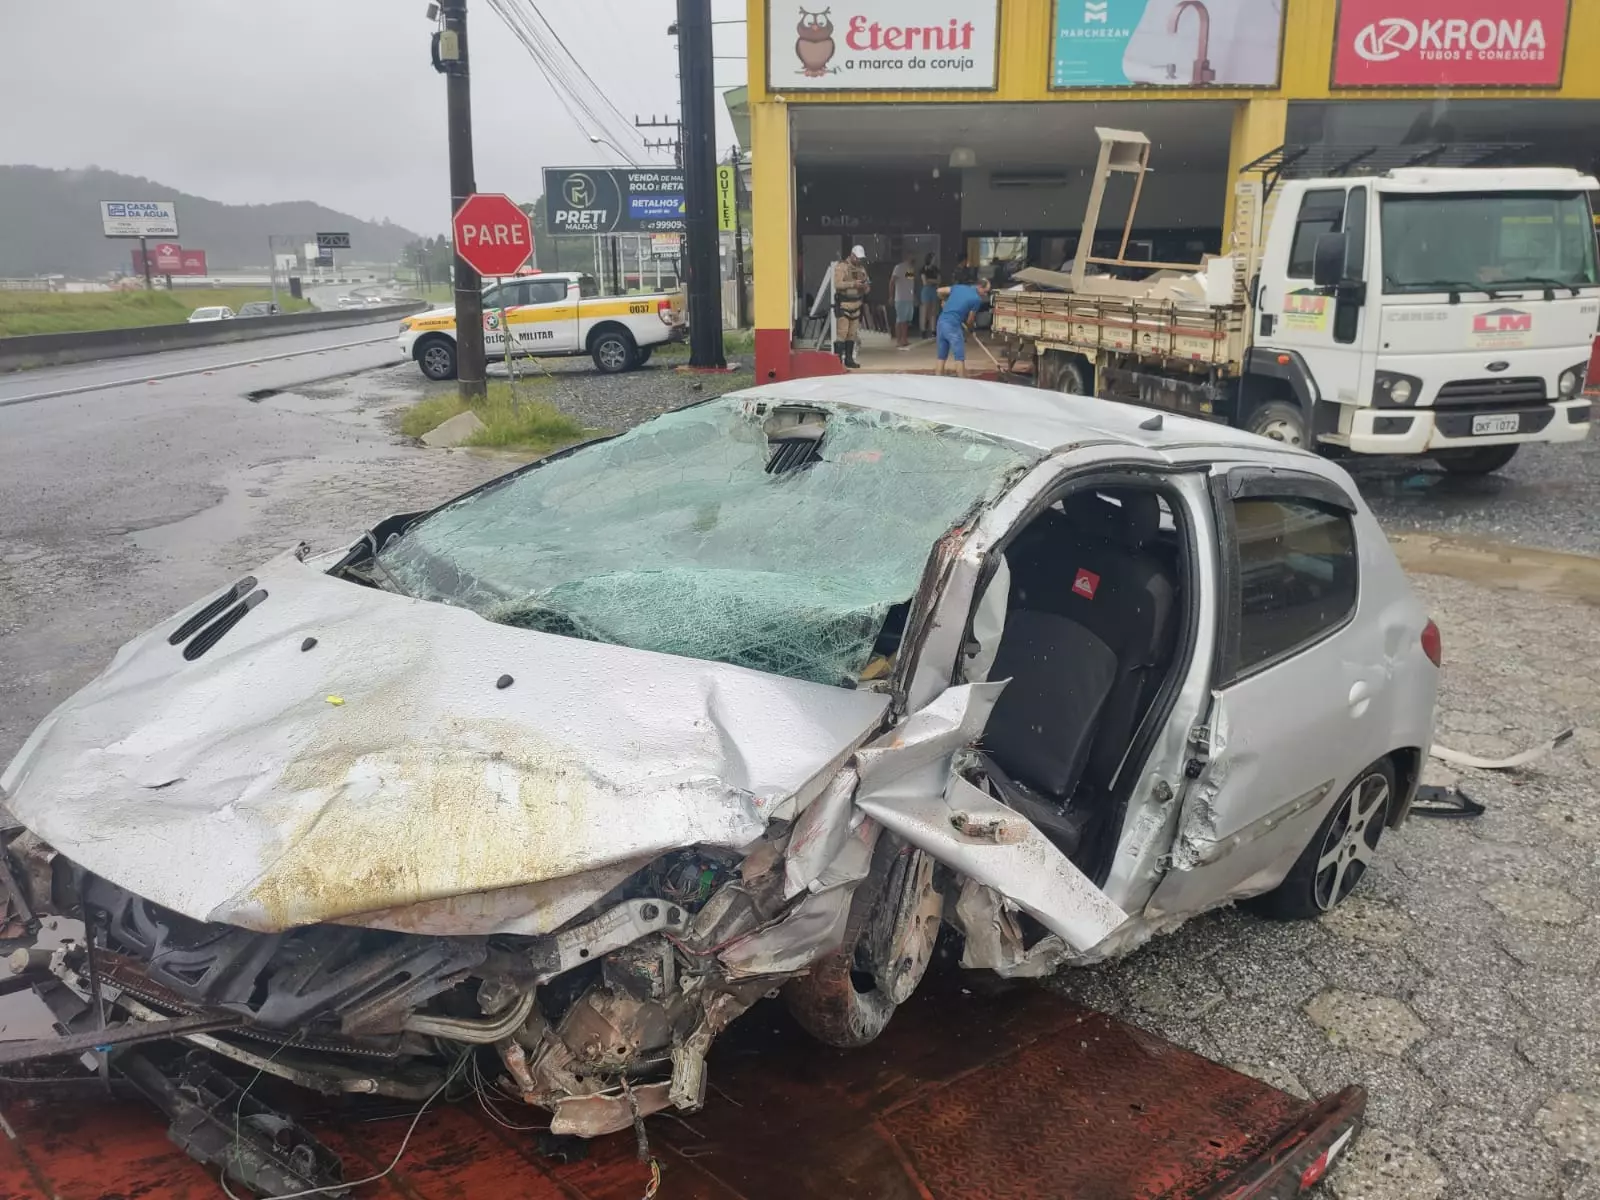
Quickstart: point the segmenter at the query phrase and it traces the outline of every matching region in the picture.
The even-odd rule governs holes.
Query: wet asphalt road
[[[0,375],[0,407],[9,407],[120,384],[142,385],[153,376],[171,376],[177,373],[228,369],[231,365],[265,359],[284,360],[306,355],[324,355],[336,349],[358,343],[380,343],[390,353],[371,356],[372,363],[393,360],[397,354],[394,343],[398,322],[388,317],[381,322],[204,347]],[[296,374],[308,379],[327,373],[326,367],[314,366],[318,359],[308,356]]]
[[[1452,476],[1430,463],[1398,459],[1342,463],[1358,481],[1363,495],[1390,532],[1438,532],[1600,556],[1600,438],[1593,436],[1577,444],[1524,446],[1510,464],[1493,474],[1479,477]]]

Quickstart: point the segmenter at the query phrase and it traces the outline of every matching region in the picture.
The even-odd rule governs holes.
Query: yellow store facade
[[[867,248],[874,304],[887,301],[893,263],[933,261],[947,282],[958,269],[1006,273],[1023,264],[1056,268],[1075,251],[1098,143],[1096,126],[1141,131],[1152,142],[1151,173],[1143,182],[1128,257],[1184,263],[1221,250],[1236,178],[1253,163],[1300,174],[1355,173],[1409,163],[1600,166],[1600,0],[807,0],[748,0],[749,95],[757,374],[764,381],[839,369],[830,355],[810,352],[820,343],[817,295],[829,263],[857,243]],[[1129,195],[1108,194],[1101,236],[1120,240]]]

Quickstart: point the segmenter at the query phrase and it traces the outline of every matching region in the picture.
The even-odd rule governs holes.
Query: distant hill
[[[364,262],[398,261],[403,247],[418,235],[391,222],[373,224],[307,201],[233,206],[186,194],[176,188],[137,177],[97,169],[61,170],[18,165],[0,167],[0,278],[57,273],[91,278],[131,266],[129,251],[137,242],[102,236],[99,205],[102,200],[172,200],[176,205],[182,246],[206,250],[210,270],[267,266],[267,234],[312,234],[319,230],[350,232],[354,257]]]

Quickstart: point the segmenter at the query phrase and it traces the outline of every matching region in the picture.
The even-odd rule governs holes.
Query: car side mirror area
[[[1317,288],[1335,288],[1346,281],[1345,272],[1349,246],[1349,238],[1346,232],[1322,234],[1317,238],[1314,249],[1313,282]]]

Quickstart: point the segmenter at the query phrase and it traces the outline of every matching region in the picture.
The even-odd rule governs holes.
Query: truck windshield
[[[1528,193],[1384,194],[1381,203],[1384,293],[1395,294],[1498,289],[1519,286],[1586,287],[1600,282],[1596,266],[1596,239],[1587,193]]]

